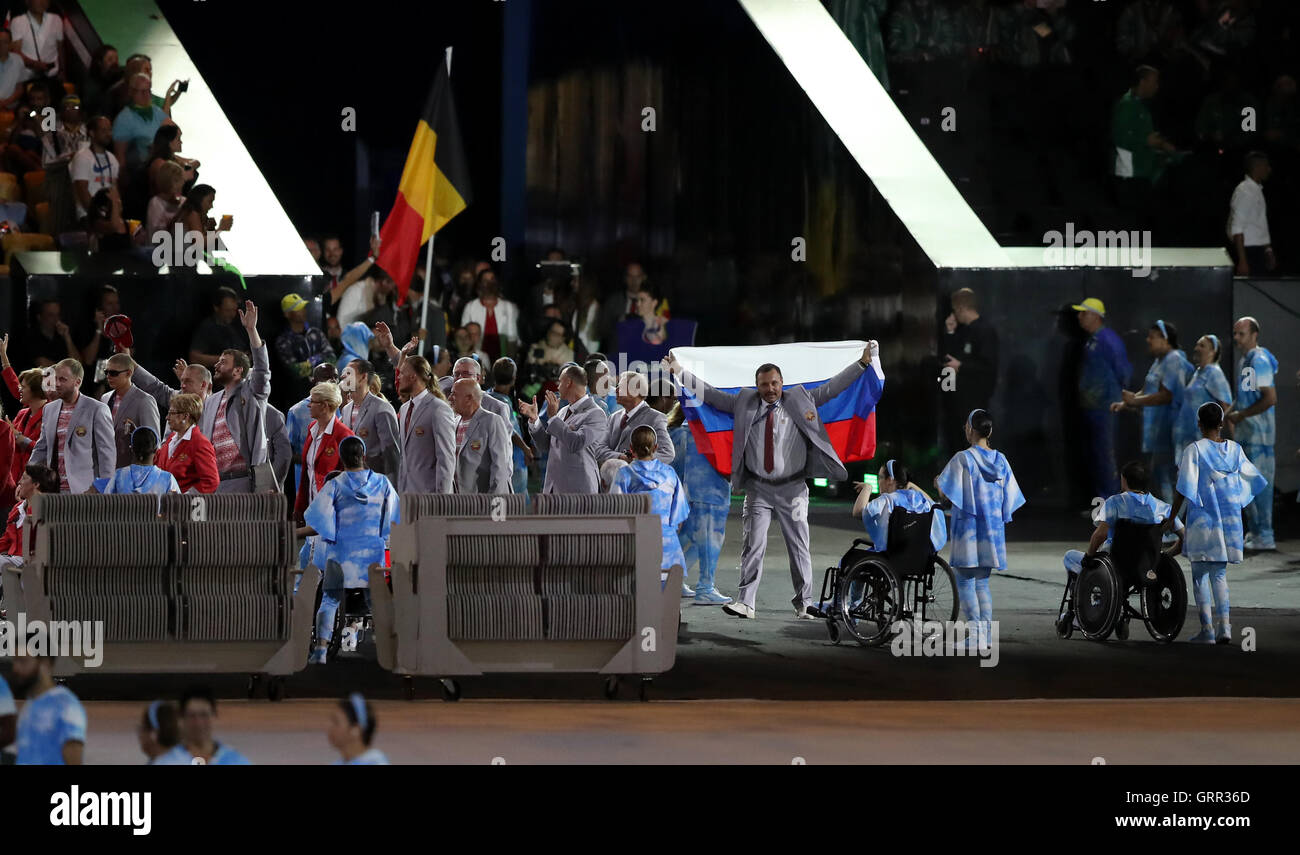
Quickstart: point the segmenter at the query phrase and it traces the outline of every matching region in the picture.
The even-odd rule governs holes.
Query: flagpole
[[[426,260],[425,293],[422,307],[420,329],[421,341],[417,349],[417,353],[423,353],[425,349],[425,340],[427,336],[428,311],[433,289],[433,259],[434,239],[435,235],[431,233],[427,243]],[[448,77],[450,78],[452,54],[452,47],[448,46],[445,52]]]

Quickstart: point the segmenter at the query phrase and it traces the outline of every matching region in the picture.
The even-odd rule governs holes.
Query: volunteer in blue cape
[[[1195,643],[1231,643],[1231,631],[1226,566],[1242,562],[1244,546],[1242,510],[1267,490],[1268,482],[1237,442],[1221,439],[1224,412],[1216,402],[1200,406],[1197,418],[1203,437],[1185,449],[1180,463],[1177,490],[1172,512],[1175,517],[1185,502],[1188,506],[1185,553],[1191,562],[1194,593],[1201,625],[1200,632],[1190,640]]]
[[[981,641],[988,638],[992,628],[992,601],[989,581],[992,571],[1006,569],[1005,524],[1012,521],[1012,514],[1026,503],[1008,461],[1002,453],[992,449],[989,442],[993,429],[993,419],[986,410],[976,409],[968,416],[965,429],[970,447],[954,455],[935,482],[941,498],[952,504],[951,565],[955,576],[962,617],[968,623],[978,622]]]
[[[685,491],[672,466],[655,458],[658,439],[655,427],[641,425],[631,433],[630,447],[635,459],[617,471],[609,490],[610,494],[633,494],[648,493],[651,498],[651,511],[661,518],[663,552],[661,570],[666,571],[675,565],[680,565],[685,573],[686,563],[676,530],[688,518],[689,508]]]
[[[385,476],[365,468],[365,443],[353,435],[340,442],[340,455],[345,469],[324,484],[304,513],[304,523],[318,535],[316,561],[324,570],[321,605],[316,619],[317,645],[309,661],[323,664],[332,635],[336,613],[346,589],[363,589],[369,608],[370,599],[369,572],[372,565],[385,566],[385,550],[392,524],[399,522],[400,508],[397,492]]]
[[[152,765],[158,766],[175,765],[251,765],[249,760],[230,746],[216,741],[213,735],[213,723],[217,716],[217,700],[208,686],[192,686],[182,694],[179,704],[181,742],[168,752],[155,759]]]
[[[1142,451],[1148,455],[1148,469],[1156,495],[1167,502],[1172,500],[1176,468],[1174,456],[1174,425],[1188,378],[1192,373],[1192,364],[1178,347],[1178,331],[1173,323],[1157,319],[1146,334],[1148,349],[1154,360],[1145,378],[1141,394],[1122,390],[1122,400],[1111,403],[1112,412],[1142,410]]]
[[[181,493],[179,485],[171,473],[152,464],[157,453],[159,442],[158,434],[152,427],[142,426],[135,429],[131,437],[131,449],[135,460],[131,465],[117,469],[112,478],[106,479],[100,491],[106,494],[154,494]],[[96,481],[96,490],[101,485]]]
[[[341,755],[332,765],[390,765],[388,758],[379,749],[371,747],[377,723],[373,708],[360,693],[353,692],[346,698],[342,699],[332,711],[327,736],[330,743]]]
[[[1202,405],[1212,401],[1217,403],[1226,411],[1232,400],[1232,390],[1220,365],[1221,343],[1217,335],[1207,334],[1198,339],[1192,353],[1196,367],[1193,373],[1187,380],[1173,424],[1174,452],[1174,462],[1176,468],[1186,447],[1199,439],[1201,434],[1197,421],[1197,412]]]

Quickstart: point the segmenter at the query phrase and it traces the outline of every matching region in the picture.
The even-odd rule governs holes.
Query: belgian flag
[[[431,236],[471,202],[467,163],[458,125],[448,70],[449,56],[447,62],[439,63],[433,86],[407,156],[395,203],[380,232],[381,245],[378,263],[393,279],[398,287],[399,303],[405,304],[407,291],[417,264],[420,249]]]

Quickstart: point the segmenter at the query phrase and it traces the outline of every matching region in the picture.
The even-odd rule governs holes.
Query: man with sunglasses
[[[109,358],[105,372],[109,389],[99,400],[110,408],[117,452],[116,469],[130,466],[134,460],[131,444],[132,433],[139,427],[150,427],[160,437],[160,422],[157,402],[147,393],[131,382],[136,369],[136,364],[131,356],[118,352]]]

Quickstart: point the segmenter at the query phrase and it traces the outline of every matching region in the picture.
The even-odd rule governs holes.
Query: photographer
[[[530,367],[532,381],[548,387],[557,382],[560,370],[566,363],[573,362],[575,355],[567,325],[557,317],[543,322],[542,327],[545,331],[544,337],[529,348],[527,362]]]

